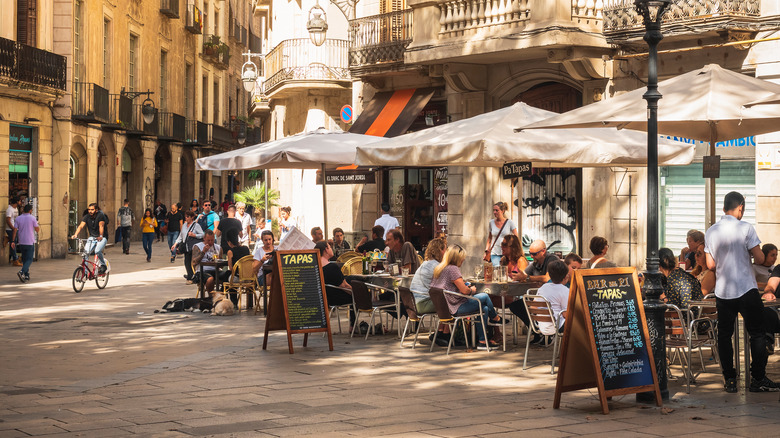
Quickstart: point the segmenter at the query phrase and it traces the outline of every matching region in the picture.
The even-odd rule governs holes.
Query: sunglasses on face
[[[546,251],[546,249],[542,249],[536,252],[533,252],[529,251],[532,257],[538,256],[537,255],[542,253]]]

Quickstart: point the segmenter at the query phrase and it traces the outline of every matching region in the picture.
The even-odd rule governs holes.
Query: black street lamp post
[[[647,101],[648,112],[647,133],[648,142],[647,173],[648,194],[647,213],[647,250],[646,271],[644,275],[644,306],[661,395],[664,400],[668,399],[664,313],[666,305],[659,299],[663,292],[662,275],[659,270],[659,245],[658,230],[659,226],[658,213],[659,209],[658,180],[658,123],[657,116],[658,102],[662,96],[658,90],[657,65],[657,46],[662,39],[661,26],[662,16],[672,0],[635,0],[634,4],[637,11],[642,17],[646,31],[644,38],[649,47],[647,92],[642,97]],[[637,401],[650,402],[655,400],[654,392],[636,394]]]

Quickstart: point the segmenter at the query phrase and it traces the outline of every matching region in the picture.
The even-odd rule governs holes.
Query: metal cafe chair
[[[551,367],[551,374],[555,374],[555,365],[558,352],[559,340],[562,336],[558,329],[559,324],[553,313],[552,309],[548,300],[543,297],[544,296],[532,295],[525,295],[522,297],[525,308],[528,315],[530,324],[527,337],[522,370],[526,369],[528,353],[532,334],[537,334],[545,336],[545,346],[550,345],[546,341],[548,335],[542,333],[539,323],[548,323],[552,324],[554,328],[553,351]]]
[[[403,330],[400,343],[400,347],[403,348],[404,342],[410,323],[416,323],[417,327],[415,331],[415,335],[412,346],[412,350],[415,348],[422,325],[422,323],[426,316],[430,316],[430,321],[431,325],[436,314],[437,313],[433,312],[420,314],[417,309],[415,298],[412,292],[409,288],[401,286],[399,289],[400,298],[406,309],[407,315],[407,321]]]
[[[370,316],[369,329],[366,334],[366,341],[369,335],[374,333],[374,326],[375,316],[384,312],[390,311],[396,308],[396,301],[382,300],[373,300],[366,284],[366,283],[356,280],[351,281],[353,302],[356,317],[352,332],[350,337],[353,337],[358,326],[361,314],[368,313]]]
[[[468,331],[466,325],[466,320],[478,318],[482,321],[484,329],[485,317],[482,311],[482,305],[478,306],[478,311],[470,313],[453,315],[450,311],[444,294],[449,294],[474,300],[480,301],[473,297],[450,291],[447,291],[440,288],[430,288],[429,294],[436,310],[438,322],[450,326],[452,335],[448,344],[447,353],[448,355],[455,337],[454,335],[457,324],[460,320],[464,333],[466,343],[466,347],[468,350],[468,336],[465,335]],[[436,331],[429,351],[433,350],[438,332]],[[475,328],[472,324],[472,343],[475,343]],[[490,345],[486,341],[487,352],[490,353]]]

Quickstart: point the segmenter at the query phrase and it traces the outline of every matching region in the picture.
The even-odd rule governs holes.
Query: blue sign
[[[353,122],[353,110],[351,106],[349,105],[345,105],[341,108],[340,112],[340,116],[343,123],[350,124]]]
[[[33,132],[32,128],[14,125],[10,125],[9,130],[9,149],[15,151],[32,152],[32,136]]]

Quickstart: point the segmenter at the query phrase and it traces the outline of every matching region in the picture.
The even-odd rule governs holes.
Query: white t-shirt
[[[262,244],[258,244],[255,248],[253,255],[253,259],[258,261],[262,261],[262,258],[266,255],[266,251],[263,249],[263,245]]]
[[[553,314],[558,321],[558,330],[562,327],[565,321],[561,314],[562,312],[567,310],[569,295],[569,288],[562,284],[546,283],[538,289],[537,295],[541,296],[548,300],[552,309]],[[539,322],[539,327],[543,334],[548,335],[553,335],[557,331],[553,327],[553,323],[543,322]]]
[[[248,243],[249,239],[249,232],[245,231],[251,226],[251,219],[249,214],[240,215],[236,214],[236,218],[240,221],[242,225],[242,229],[239,235],[239,243],[243,245]]]
[[[387,232],[392,229],[399,228],[400,225],[397,219],[389,214],[384,214],[374,222],[374,226],[381,225],[384,229],[384,234],[382,238],[386,239]]]
[[[503,240],[504,236],[512,234],[512,231],[517,229],[516,225],[510,219],[506,219],[506,223],[503,228],[497,227],[495,219],[490,221],[490,234],[491,238],[490,245],[492,245],[491,255],[502,255],[501,244]]]
[[[770,275],[775,266],[773,265],[769,267],[762,265],[758,265],[753,262],[752,268],[753,266],[754,273],[757,283],[767,283]]]
[[[711,255],[716,264],[715,272],[717,280],[714,291],[717,297],[723,299],[737,299],[752,289],[757,289],[757,283],[754,275],[749,251],[761,243],[753,226],[730,215],[724,215],[720,220],[705,232],[705,252]]]
[[[215,243],[204,255],[204,257],[207,261],[212,258],[215,253],[218,257],[221,252],[221,246]],[[193,246],[193,248],[197,247],[202,253],[205,244],[203,241]],[[217,269],[213,266],[203,266],[204,273],[206,271],[214,271]],[[200,267],[198,264],[198,270]]]
[[[10,205],[9,205],[6,211],[6,216],[7,218],[11,218],[11,224],[15,226],[15,222],[17,217],[18,217],[18,210],[17,208]],[[5,229],[7,230],[11,230],[12,228],[8,226],[7,222],[6,225]]]

